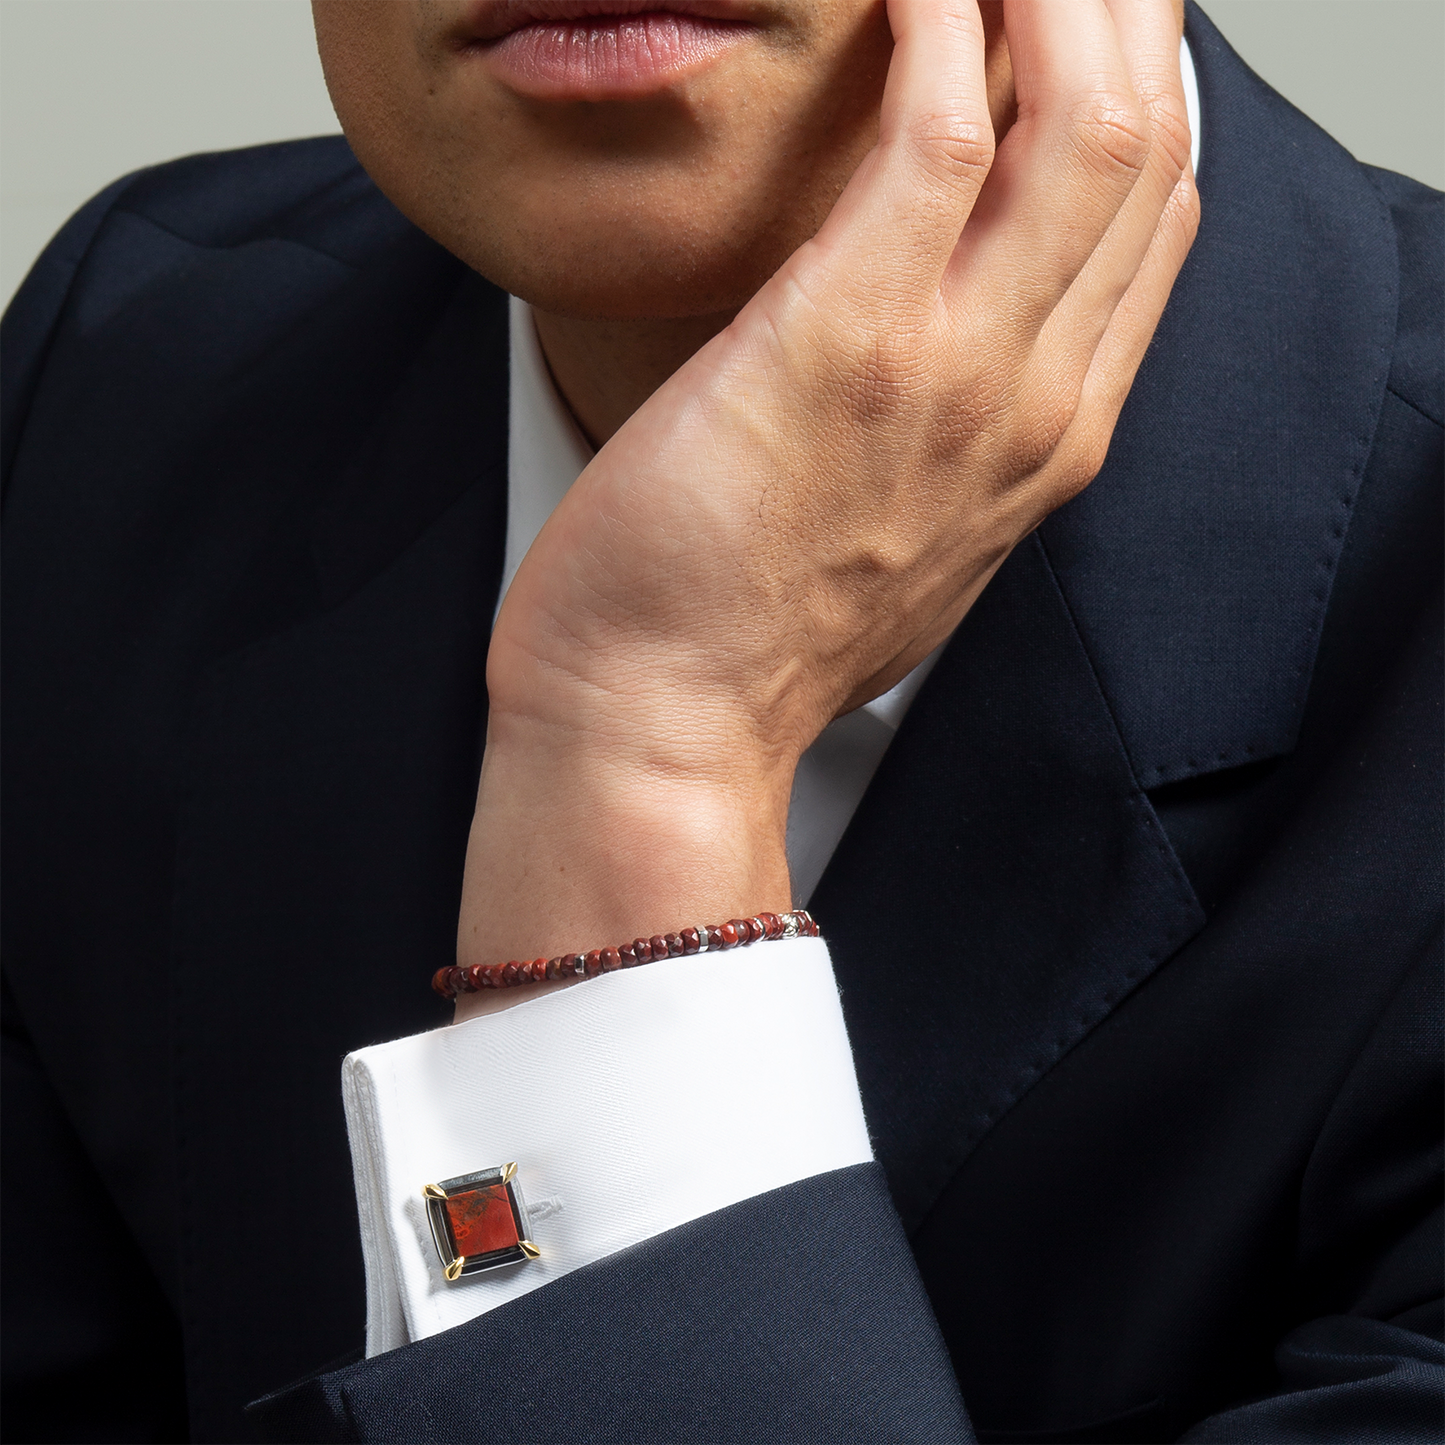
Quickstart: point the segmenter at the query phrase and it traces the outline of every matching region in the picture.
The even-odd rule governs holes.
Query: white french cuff
[[[343,1088],[367,1275],[367,1355],[374,1355],[451,1328],[583,1266],[669,1229],[766,1191],[872,1158],[831,963],[823,940],[798,937],[715,954],[675,958],[605,975],[472,1021],[357,1051],[343,1065]],[[448,1280],[429,1219],[424,1186],[516,1163],[535,1259]]]

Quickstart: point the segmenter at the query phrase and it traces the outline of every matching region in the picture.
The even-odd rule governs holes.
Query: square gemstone
[[[454,1193],[449,1191],[445,1206],[456,1252],[467,1257],[479,1256],[519,1245],[520,1237],[507,1186],[501,1182]]]
[[[424,1190],[432,1233],[439,1257],[448,1279],[537,1257],[537,1250],[530,1240],[526,1209],[512,1164],[442,1181]]]

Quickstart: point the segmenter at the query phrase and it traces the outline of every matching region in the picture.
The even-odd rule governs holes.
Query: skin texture
[[[879,106],[893,46],[883,0],[778,0],[748,6],[758,39],[707,71],[653,97],[606,103],[540,101],[502,86],[460,46],[468,0],[313,0],[317,36],[328,85],[347,137],[367,170],[405,215],[484,276],[533,304],[558,383],[594,443],[604,442],[658,385],[717,333],[820,225],[876,138]],[[1012,86],[999,3],[984,6],[995,121],[1002,127],[1011,119]]]
[[[468,856],[458,943],[463,964],[558,953],[790,903],[783,837],[796,758],[830,719],[887,689],[951,632],[1017,541],[1091,480],[1198,222],[1177,56],[1180,14],[1173,0],[895,0],[889,5],[804,0],[754,12],[761,30],[714,67],[640,100],[548,103],[510,93],[445,41],[458,10],[447,3],[316,1],[318,42],[339,115],[364,165],[413,220],[491,278],[535,302],[543,345],[564,394],[603,448],[538,538],[500,612],[488,661],[490,726]],[[519,1000],[519,991],[463,998],[458,1017]]]
[[[705,70],[658,94],[614,102],[545,101],[518,94],[501,83],[459,42],[470,6],[462,0],[390,0],[384,4],[321,0],[314,9],[323,64],[342,124],[362,163],[399,207],[434,238],[499,285],[557,315],[620,319],[697,317],[738,310],[821,223],[876,136],[877,108],[892,46],[882,5],[846,0],[759,4],[757,37]]]

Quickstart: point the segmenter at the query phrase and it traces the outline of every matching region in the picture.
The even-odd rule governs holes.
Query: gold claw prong
[[[441,1201],[445,1201],[449,1198],[446,1192],[438,1185],[433,1183],[424,1185],[422,1191],[425,1198]]]
[[[533,1260],[540,1257],[540,1251],[535,1244],[527,1240],[521,1240],[520,1247],[528,1260]]]
[[[458,1256],[445,1266],[444,1275],[448,1281],[455,1281],[460,1275],[465,1263],[465,1257]]]
[[[517,1172],[517,1165],[514,1161],[503,1165],[502,1176],[502,1183],[509,1183],[515,1176]]]

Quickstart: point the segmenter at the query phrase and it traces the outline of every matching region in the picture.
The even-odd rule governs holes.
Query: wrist
[[[788,788],[798,758],[837,711],[843,700],[821,687],[793,645],[735,619],[683,644],[633,618],[624,623],[571,617],[566,625],[524,596],[525,566],[510,589],[493,633],[487,667],[491,745],[528,752],[536,746],[578,748],[580,756],[605,757],[634,765],[643,776],[659,771],[732,789],[780,775]]]
[[[624,938],[676,930],[686,923],[791,907],[785,845],[791,769],[764,766],[741,750],[722,756],[696,739],[636,725],[625,739],[608,729],[580,729],[504,714],[492,717],[469,843],[458,939],[458,963],[485,964],[586,950]],[[459,1009],[459,1017],[498,1005],[494,994]],[[699,719],[703,739],[727,729]]]

